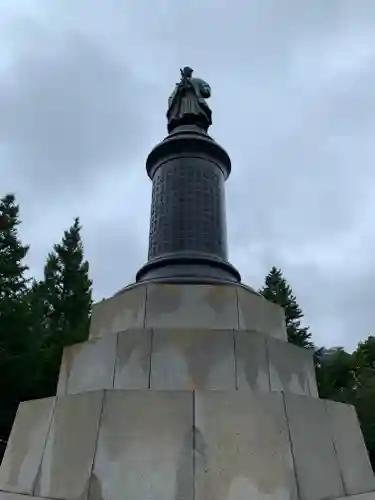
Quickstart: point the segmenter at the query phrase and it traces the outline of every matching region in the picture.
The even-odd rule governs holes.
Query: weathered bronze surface
[[[167,114],[169,135],[150,152],[146,165],[147,172],[153,183],[149,240],[148,262],[137,272],[136,281],[213,283],[241,282],[239,272],[227,261],[227,244],[224,181],[228,178],[231,168],[230,158],[224,149],[206,133],[211,121],[211,111],[205,100],[210,96],[210,86],[201,79],[192,78],[192,69],[186,66],[181,72],[181,78],[169,100],[169,108]]]
[[[180,70],[181,74],[181,80],[176,86],[168,101],[168,109],[167,113],[168,127],[168,132],[172,131],[177,127],[181,125],[196,125],[207,131],[212,122],[212,113],[205,99],[211,97],[211,89],[208,83],[201,79],[192,76],[193,71],[190,67],[186,67]]]

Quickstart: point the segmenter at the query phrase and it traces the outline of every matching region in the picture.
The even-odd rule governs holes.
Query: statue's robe
[[[211,96],[211,90],[209,84],[203,80],[198,78],[188,78],[186,87],[181,83],[177,84],[175,89],[168,101],[169,106],[167,114],[168,124],[168,130],[170,131],[178,125],[189,124],[196,124],[207,130],[212,123],[211,110],[204,99]]]

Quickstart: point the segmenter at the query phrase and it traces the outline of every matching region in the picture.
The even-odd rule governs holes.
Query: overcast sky
[[[81,219],[86,252],[94,282],[95,299],[107,297],[134,280],[135,272],[146,261],[151,185],[145,171],[145,158],[150,150],[166,133],[165,115],[167,98],[179,76],[179,67],[189,65],[212,86],[213,122],[210,134],[226,148],[232,159],[232,174],[227,183],[227,206],[230,261],[241,271],[245,283],[258,288],[272,265],[282,268],[299,301],[317,344],[343,345],[350,349],[375,330],[375,195],[375,0],[231,0],[64,0],[0,0],[0,196],[14,191],[21,206],[23,241],[31,244],[28,262],[34,275],[40,276],[47,253],[78,215]]]

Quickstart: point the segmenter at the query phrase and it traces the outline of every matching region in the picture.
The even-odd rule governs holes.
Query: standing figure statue
[[[211,89],[208,83],[201,79],[192,77],[193,71],[190,67],[185,67],[180,70],[181,74],[181,80],[176,86],[168,101],[168,107],[167,116],[169,133],[175,128],[180,125],[196,125],[207,131],[212,122],[212,112],[205,100],[211,96]]]

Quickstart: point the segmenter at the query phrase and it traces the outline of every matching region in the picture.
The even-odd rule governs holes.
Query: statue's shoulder
[[[211,88],[209,84],[204,80],[200,78],[196,78],[194,82],[193,81],[193,85],[197,90],[197,91],[201,93],[203,97],[207,98],[210,97],[211,93]]]
[[[190,79],[197,84],[205,86],[209,86],[209,84],[204,80],[200,78],[197,78],[193,77],[195,78]]]

